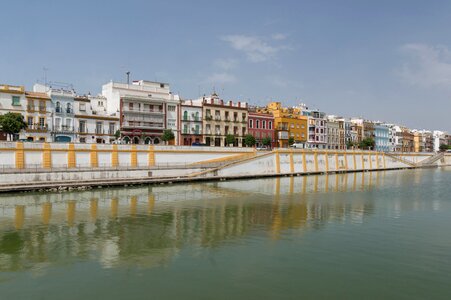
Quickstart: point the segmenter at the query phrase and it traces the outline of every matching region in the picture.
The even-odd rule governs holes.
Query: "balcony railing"
[[[163,110],[149,109],[145,109],[131,108],[126,106],[122,108],[124,112],[141,113],[152,113],[163,114],[164,112]]]
[[[47,131],[48,129],[48,128],[47,124],[42,125],[40,124],[28,124],[26,130],[29,131],[35,131],[33,130],[40,131]]]
[[[160,129],[164,128],[163,124],[161,123],[135,123],[123,122],[122,126],[124,127],[133,128],[153,128]]]
[[[72,132],[74,131],[74,127],[72,126],[63,125],[61,126],[55,126],[52,131],[55,132]]]

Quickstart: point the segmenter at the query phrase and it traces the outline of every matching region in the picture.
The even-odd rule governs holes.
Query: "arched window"
[[[57,102],[56,103],[56,112],[61,112],[61,105],[59,101]]]

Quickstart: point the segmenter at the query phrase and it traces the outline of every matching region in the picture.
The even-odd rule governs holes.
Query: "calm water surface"
[[[426,170],[399,171],[269,179],[163,186],[149,186],[115,189],[98,189],[80,192],[0,195],[0,299],[325,299],[451,299],[451,169],[431,169]]]

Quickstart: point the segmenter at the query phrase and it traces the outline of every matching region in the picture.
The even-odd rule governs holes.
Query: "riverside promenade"
[[[49,190],[82,189],[93,186],[102,186],[167,183],[209,180],[218,180],[280,176],[374,171],[451,165],[451,154],[439,153],[388,153],[372,151],[303,150],[277,149],[270,151],[257,151],[253,148],[215,147],[162,146],[146,145],[116,145],[94,144],[2,142],[0,146],[0,192],[35,190]]]

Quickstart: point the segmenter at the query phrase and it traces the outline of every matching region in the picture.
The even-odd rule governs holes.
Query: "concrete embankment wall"
[[[410,168],[412,166],[392,157],[379,152],[367,151],[341,151],[315,150],[311,151],[307,150],[277,150],[254,158],[230,164],[212,171],[207,171],[199,175],[206,177],[216,176],[220,177],[241,176],[250,176],[258,174],[267,175],[301,174],[314,173],[347,172],[353,171],[382,170],[387,169]]]
[[[23,185],[40,183],[44,185],[57,184],[102,185],[113,184],[133,184],[135,180],[140,183],[151,182],[173,178],[177,181],[184,181],[210,179],[271,176],[302,174],[368,171],[409,168],[416,167],[416,164],[433,157],[434,153],[396,153],[388,154],[372,151],[296,150],[280,149],[269,152],[257,152],[251,148],[188,147],[178,146],[130,145],[105,145],[30,143],[7,143],[0,143],[0,190],[8,191],[8,184],[22,185],[21,190],[26,189]],[[432,164],[436,166],[451,165],[451,154],[446,154]]]
[[[0,145],[0,173],[2,169],[31,169],[42,168],[46,169],[59,168],[65,168],[76,169],[80,168],[137,167],[151,167],[164,164],[194,164],[225,161],[232,159],[254,155],[255,150],[251,148],[201,147],[166,146],[142,145],[115,145],[93,144],[55,143],[40,143],[2,142]]]

